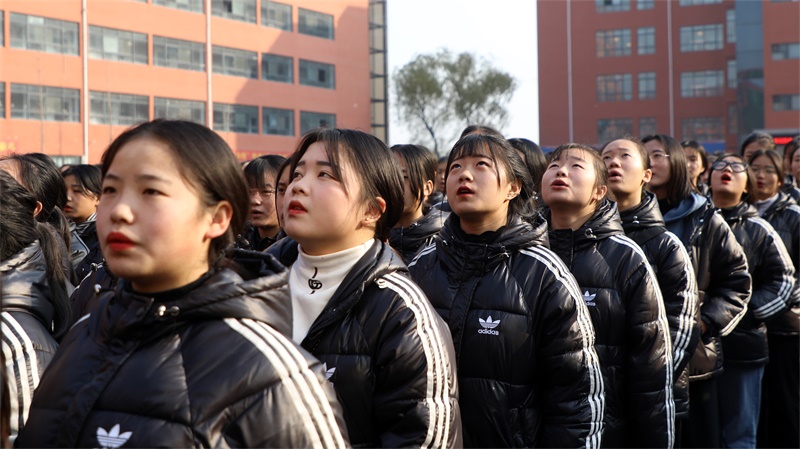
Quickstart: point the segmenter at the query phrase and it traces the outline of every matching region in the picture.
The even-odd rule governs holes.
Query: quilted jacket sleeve
[[[758,320],[764,321],[784,312],[788,307],[788,302],[793,291],[795,282],[795,272],[793,264],[780,237],[769,223],[759,218],[754,218],[749,220],[761,236],[754,250],[760,251],[760,265],[750,268],[754,283],[752,296],[749,305]]]

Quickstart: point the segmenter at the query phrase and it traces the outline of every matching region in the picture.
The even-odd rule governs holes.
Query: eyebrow
[[[168,184],[172,184],[172,180],[168,178],[152,174],[148,174],[139,174],[134,177],[138,180],[153,181],[160,182]],[[105,179],[110,179],[119,181],[121,178],[113,173],[108,173],[105,175]]]
[[[315,165],[319,166],[323,166],[332,167],[332,164],[328,161],[315,161]],[[306,161],[302,160],[297,163],[296,167],[303,166],[307,165]]]

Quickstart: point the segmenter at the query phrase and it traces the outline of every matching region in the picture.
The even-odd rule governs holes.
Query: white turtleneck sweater
[[[334,294],[338,287],[356,263],[374,244],[375,240],[371,239],[361,245],[341,251],[321,256],[312,256],[304,253],[302,247],[298,243],[299,255],[289,272],[289,284],[292,302],[293,342],[300,344],[307,335],[310,328]]]
[[[754,204],[758,212],[759,216],[763,216],[763,215],[776,201],[778,197],[777,192],[773,197],[760,201],[756,201]]]

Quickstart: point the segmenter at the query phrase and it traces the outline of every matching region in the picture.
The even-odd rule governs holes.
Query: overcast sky
[[[509,121],[503,132],[508,137],[525,137],[538,142],[539,138],[538,99],[538,58],[536,24],[536,0],[388,0],[387,4],[388,32],[388,63],[390,75],[419,54],[435,52],[438,48],[446,48],[454,52],[469,51],[486,58],[498,68],[509,73],[517,80],[518,86],[509,105]],[[392,104],[390,108],[390,144],[409,143],[410,135],[405,126],[398,122],[396,110]],[[394,95],[390,83],[390,98]]]

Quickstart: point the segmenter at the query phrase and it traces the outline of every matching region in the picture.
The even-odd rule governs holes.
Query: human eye
[[[296,170],[291,174],[290,179],[293,180],[300,178],[303,175],[297,170]]]
[[[102,194],[104,195],[111,194],[116,192],[116,190],[114,187],[110,186],[103,186],[102,190]]]
[[[321,177],[325,178],[336,179],[332,173],[328,171],[324,170],[323,170],[319,172],[318,176]]]
[[[285,194],[286,190],[286,186],[281,184],[281,186],[280,184],[276,190],[276,192],[279,194]]]
[[[153,195],[153,196],[162,194],[161,193],[161,192],[153,188],[145,188],[142,193],[145,195]]]
[[[607,161],[611,159],[611,156],[607,153],[601,156],[603,161]]]
[[[556,168],[555,169],[559,168],[559,165],[556,163],[552,163],[548,166],[548,170]]]
[[[628,158],[629,158],[633,156],[629,153],[623,153],[623,155],[621,156]]]
[[[454,163],[450,165],[450,171],[452,171],[458,168],[461,168],[460,164],[456,163]]]

